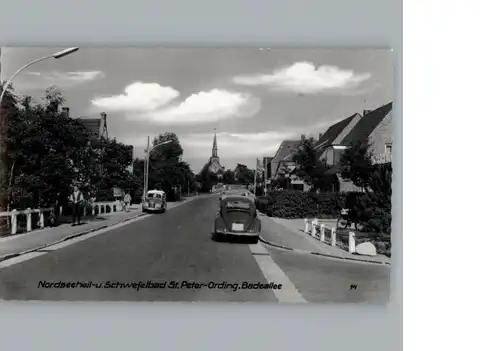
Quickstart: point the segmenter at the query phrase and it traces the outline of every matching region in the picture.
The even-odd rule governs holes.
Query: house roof
[[[370,112],[361,118],[359,121],[348,134],[341,142],[342,145],[347,145],[363,140],[367,139],[376,128],[388,114],[392,109],[392,102]]]
[[[281,143],[281,144],[273,159],[272,158],[272,162],[279,162],[283,160],[285,158],[294,150],[300,145],[301,141],[302,140],[286,140]]]
[[[92,133],[98,135],[99,137],[100,132],[101,120],[100,118],[77,118],[76,120],[87,129]]]
[[[319,147],[322,145],[328,145],[332,143],[349,124],[357,114],[357,113],[351,116],[340,121],[330,126],[328,129],[321,137],[315,145],[315,147]]]

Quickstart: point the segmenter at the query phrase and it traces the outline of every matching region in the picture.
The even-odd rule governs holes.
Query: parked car
[[[212,236],[214,241],[223,236],[227,237],[231,236],[250,237],[254,242],[258,242],[261,229],[261,222],[257,215],[257,212],[254,203],[251,198],[245,196],[231,195],[226,195],[220,199],[220,207],[215,219],[214,230]]]
[[[147,213],[151,212],[155,212],[164,213],[166,210],[167,204],[166,197],[166,193],[161,190],[151,190],[147,192],[146,197],[142,203],[142,211]]]

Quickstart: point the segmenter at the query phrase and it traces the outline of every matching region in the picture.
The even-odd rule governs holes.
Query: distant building
[[[107,139],[108,138],[107,117],[106,113],[102,112],[100,115],[100,118],[88,118],[84,117],[76,118],[76,120],[88,130],[97,138],[103,137]],[[69,117],[69,107],[63,107],[63,113]]]
[[[272,174],[271,167],[271,163],[273,159],[273,157],[263,157],[262,165],[264,169],[266,181],[269,183],[271,179]]]
[[[208,169],[210,173],[215,174],[217,175],[219,179],[222,179],[224,171],[224,167],[221,165],[220,160],[218,155],[217,136],[215,131],[214,135],[212,151],[212,155],[209,160],[209,164]]]

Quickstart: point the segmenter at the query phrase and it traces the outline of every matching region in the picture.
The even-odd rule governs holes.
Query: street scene
[[[19,48],[2,47],[0,53],[1,178],[0,205],[0,298],[5,300],[235,302],[314,303],[353,303],[386,304],[390,298],[391,253],[392,111],[392,61],[390,50],[237,49]]]

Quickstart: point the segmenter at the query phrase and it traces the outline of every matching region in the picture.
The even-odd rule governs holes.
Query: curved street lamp
[[[8,88],[13,80],[20,72],[29,67],[32,65],[50,58],[59,59],[66,56],[71,54],[79,50],[79,48],[77,47],[71,47],[55,53],[50,55],[44,56],[36,59],[26,64],[17,70],[4,85],[2,89],[2,92],[0,96],[0,107],[2,102],[2,101],[5,94]]]
[[[146,195],[148,187],[149,171],[149,160],[151,151],[152,151],[157,147],[168,144],[172,142],[172,140],[168,140],[157,144],[150,148],[145,150],[145,165],[144,180],[144,184],[143,199],[146,199]]]

